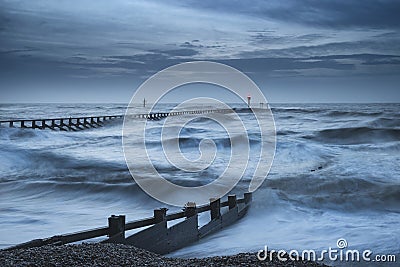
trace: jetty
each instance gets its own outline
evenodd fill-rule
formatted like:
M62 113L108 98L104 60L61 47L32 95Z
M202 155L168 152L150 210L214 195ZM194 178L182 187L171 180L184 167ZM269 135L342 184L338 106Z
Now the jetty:
M108 122L118 119L123 119L126 115L107 115L105 116L72 117L37 119L20 119L0 120L0 126L3 126L15 128L26 128L43 130L48 129L56 131L78 131L91 128L101 127ZM140 114L127 115L133 119L135 118L151 120L159 120L171 116L178 116L195 114L218 113L232 113L232 109L206 109L202 110L189 110L183 111L161 112L152 112Z
M152 217L126 222L126 215L111 215L108 219L108 226L101 227L67 234L63 234L41 239L37 239L10 247L3 249L8 250L22 249L47 245L61 245L89 240L94 238L105 237L100 243L116 243L130 245L163 255L184 247L193 243L210 234L227 227L235 222L244 216L249 208L252 201L252 193L248 192L244 194L243 198L237 199L236 195L229 195L227 200L222 203L220 198L210 199L209 204L197 207L195 203L189 202L185 205L182 211L168 214L166 208L154 209ZM210 221L203 226L199 227L198 215L205 212L209 212L210 217ZM167 221L181 220L170 227L167 227ZM128 236L126 232L135 229L139 229L139 231Z

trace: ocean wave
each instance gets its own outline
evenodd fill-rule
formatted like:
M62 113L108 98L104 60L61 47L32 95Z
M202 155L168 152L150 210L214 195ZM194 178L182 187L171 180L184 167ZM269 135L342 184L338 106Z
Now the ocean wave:
M371 111L353 111L355 110L348 111L338 110L334 110L326 113L325 115L330 116L336 117L337 116L378 116L384 114L383 112Z
M280 130L279 132L278 130L276 134L279 136L288 136L298 134L301 132L298 132L290 130Z
M200 116L201 117L197 117L191 120L190 122L193 123L208 123L213 122L213 120L209 118Z
M201 141L205 138L189 137L180 137L176 138L167 138L163 140L163 143L170 144L177 142L179 143L180 148L198 148ZM211 138L218 148L224 149L231 148L232 143L239 145L246 145L244 136L234 135L230 137L216 138ZM260 143L260 138L256 135L250 135L248 139L250 145L256 145ZM146 141L146 147L151 148L161 148L160 146L161 142L159 141Z
M8 190L14 192L13 196L17 199L21 198L38 199L45 199L47 198L59 201L63 199L71 199L78 198L82 199L87 198L92 200L105 201L109 198L109 202L113 197L115 201L124 198L133 198L138 203L140 197L147 198L138 185L130 178L130 182L124 183L112 184L101 182L93 182L85 181L87 182L57 181L49 179L50 180L39 180L27 182L28 181L15 181L4 184L2 190Z
M303 138L331 144L346 145L373 143L389 142L396 141L400 141L400 129L386 128L359 127L351 127L347 128L345 127L342 128L325 129L318 131L312 135L303 136Z
M380 116L385 114L386 113L382 111L370 110L346 110L327 108L312 107L308 107L303 107L281 108L272 108L272 111L278 113L276 114L281 115L285 113L302 114L318 114L329 117L347 117L368 116L374 116L372 117Z
M280 120L288 120L296 118L295 116L291 115L276 114L274 115L278 115L275 117Z
M370 127L379 128L400 128L400 119L398 118L391 118L381 117L368 122L367 121L367 125Z
M186 125L185 127L177 126L166 126L162 127L158 126L147 127L146 130L146 135L153 135L160 136L162 131L166 135L171 132L176 133L174 132L178 132L183 136L191 136L194 134L201 134L207 132L207 130L203 128L197 127L190 127Z
M22 147L10 146L4 146L0 154L4 160L0 163L3 171L0 180L2 182L10 180L9 175L19 180L33 180L37 179L42 180L46 179L65 182L69 181L73 182L95 181L102 182L117 183L122 179L126 183L126 178L121 178L122 174L127 174L128 172L125 162L112 162L93 158L89 159L84 159L65 154L61 154L50 151L43 151L40 149L27 149Z
M295 203L299 206L305 206L317 209L337 209L345 212L356 211L362 209L367 210L371 209L395 211L400 213L400 184L396 183L385 183L354 177L335 177L335 178L308 176L304 175L302 176L267 180L267 187L276 190L281 199Z
M30 140L36 140L36 141L49 138L52 133L53 132L45 131L41 131L32 129L10 128L0 127L0 137L3 142L6 141Z
M308 114L313 113L319 113L327 110L323 109L317 108L310 108L306 107L302 108L281 108L273 107L271 108L272 112L285 113L283 112L300 113Z

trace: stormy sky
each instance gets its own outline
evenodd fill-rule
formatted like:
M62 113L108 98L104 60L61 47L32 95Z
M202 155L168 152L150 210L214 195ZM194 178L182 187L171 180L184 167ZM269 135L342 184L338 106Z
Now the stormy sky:
M224 63L241 70L254 80L263 91L270 102L400 102L400 0L366 0L362 1L340 0L237 1L233 0L173 1L81 0L77 1L25 0L0 0L0 102L128 102L136 88L147 78L166 67L182 62L197 60L209 60Z

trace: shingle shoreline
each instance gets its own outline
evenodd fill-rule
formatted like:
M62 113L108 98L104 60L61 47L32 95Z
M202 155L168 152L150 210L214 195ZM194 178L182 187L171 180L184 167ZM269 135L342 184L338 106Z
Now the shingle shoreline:
M51 246L47 246L25 249L20 249L9 251L0 251L0 266L98 266L273 266L294 266L298 267L309 266L324 266L324 265L308 261L291 261L281 262L274 256L273 261L259 261L254 253L242 253L230 256L220 256L205 258L182 259L178 258L167 258L148 251L130 246L118 244L85 243L77 245Z

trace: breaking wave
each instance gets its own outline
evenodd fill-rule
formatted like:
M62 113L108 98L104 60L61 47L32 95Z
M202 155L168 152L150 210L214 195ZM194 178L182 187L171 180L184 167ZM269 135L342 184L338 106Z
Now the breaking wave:
M314 140L325 143L332 144L347 145L372 143L380 143L385 142L400 141L400 129L386 128L359 127L358 127L344 127L346 128L341 128L325 129L318 131L312 135L304 136L304 138Z

